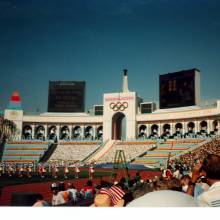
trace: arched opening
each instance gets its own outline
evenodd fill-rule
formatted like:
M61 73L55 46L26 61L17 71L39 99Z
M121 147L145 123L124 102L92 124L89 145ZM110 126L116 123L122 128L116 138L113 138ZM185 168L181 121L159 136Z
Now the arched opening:
M181 138L182 138L183 133L182 128L183 130L183 126L182 123L177 123L175 126L175 130L174 137Z
M61 128L61 132L60 139L63 140L69 140L70 139L69 128L68 126L64 126Z
M207 133L207 122L206 121L202 121L201 123L200 121L200 130L201 134Z
M189 122L187 128L188 126L188 133L194 133L195 123L193 122Z
M73 139L79 139L81 137L82 131L81 127L79 126L75 126L73 129Z
M50 140L54 140L56 137L56 126L52 126L48 128L48 139Z
M92 126L87 126L85 129L85 138L88 139L93 139L93 130Z
M125 139L126 137L126 119L124 114L120 112L116 113L112 118L112 139L115 140L121 140L122 138Z
M36 139L43 140L45 139L45 135L44 137L45 132L45 128L41 125L40 124L37 128L36 126L36 133L35 131L36 137Z
M102 139L103 133L103 126L99 126L97 129L97 137L99 140Z
M28 140L32 139L32 129L30 125L25 125L27 126L24 126L22 133L22 135L24 139L28 139Z
M170 135L170 131L171 127L170 124L165 124L163 127L163 136L169 136Z
M140 138L145 138L147 135L147 129L146 125L142 125L139 127L139 131L138 136Z
M151 133L149 137L150 138L158 138L158 125L155 124L151 126Z
M216 135L217 135L218 131L218 122L219 121L215 120L213 122L213 134Z

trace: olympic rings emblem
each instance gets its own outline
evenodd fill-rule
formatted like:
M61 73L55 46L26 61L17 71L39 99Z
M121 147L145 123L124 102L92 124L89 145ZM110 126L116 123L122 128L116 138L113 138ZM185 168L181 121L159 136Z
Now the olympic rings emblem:
M123 111L128 107L128 103L126 102L122 102L124 103L119 102L115 103L114 102L110 103L110 108L114 111Z

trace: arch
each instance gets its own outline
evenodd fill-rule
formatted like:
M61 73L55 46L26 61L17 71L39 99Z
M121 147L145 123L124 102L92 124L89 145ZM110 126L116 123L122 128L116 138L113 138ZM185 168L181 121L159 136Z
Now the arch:
M93 137L93 127L91 126L87 126L85 129L85 138L88 139L92 139Z
M149 137L150 138L158 138L158 130L159 128L157 124L153 124L151 127L151 133Z
M103 135L103 126L99 126L97 129L97 137L98 139L102 139Z
M35 130L35 135L36 139L43 140L45 139L45 129L42 125L38 125Z
M188 134L189 133L194 133L195 123L193 122L189 122L187 125Z
M57 127L53 125L53 126L48 127L48 138L49 140L53 140L57 137L56 133L57 129Z
M81 127L78 125L74 127L72 133L73 131L73 136L72 134L73 138L74 139L79 139L81 137L82 131Z
M122 127L123 129L122 123L123 119L126 119L125 115L123 113L119 112L118 112L114 114L112 118L112 139L115 140L121 140L122 136ZM126 130L126 127L125 128Z
M201 121L200 124L200 130L203 131L207 131L207 125L208 125L206 121Z
M64 127L61 127L60 133L61 131L60 138L62 140L66 140L70 139L70 131L68 126L66 125L62 126Z
M22 135L24 139L32 139L32 127L29 125L25 125L22 130Z
M181 123L177 123L175 126L175 132L173 136L178 138L182 138L183 132L182 128L183 130L183 124Z
M183 128L183 124L181 123L177 123L175 126L175 131L177 132L181 132Z
M139 128L138 137L143 137L143 138L147 136L147 126L145 125L141 125Z
M214 120L212 124L212 128L213 128L211 132L213 135L217 135L218 131L218 121L216 120Z
M164 124L163 127L163 134L161 136L162 138L167 137L167 139L170 135L170 133L171 125L169 124Z

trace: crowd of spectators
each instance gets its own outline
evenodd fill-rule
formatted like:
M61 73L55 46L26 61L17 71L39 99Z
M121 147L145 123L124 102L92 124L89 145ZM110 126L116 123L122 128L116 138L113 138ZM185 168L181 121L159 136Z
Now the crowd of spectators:
M55 206L69 206L114 207L147 207L151 206L160 207L197 207L201 206L212 207L220 207L220 156L212 154L210 154L204 159L199 161L191 171L183 172L177 164L173 169L171 165L165 169L161 176L156 176L151 179L143 179L138 171L133 178L129 179L122 177L119 182L109 183L111 182L101 181L100 185L94 185L90 179L82 189L77 190L72 183L52 183L51 188L52 200L47 202L40 197L33 206L46 206L50 205Z
M169 162L172 164L176 164L178 163L184 165L185 169L187 166L189 170L190 169L193 167L194 167L198 160L202 160L203 159L209 154L215 154L220 155L220 139L216 138L211 141L192 151L180 156L180 157L172 161Z

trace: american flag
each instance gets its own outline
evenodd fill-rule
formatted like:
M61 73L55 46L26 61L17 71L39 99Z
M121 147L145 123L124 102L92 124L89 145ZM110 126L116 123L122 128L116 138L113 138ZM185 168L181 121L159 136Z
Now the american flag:
M125 194L125 192L123 190L116 186L112 186L112 187L108 189L104 188L101 188L100 191L101 194L105 194L109 195L113 204L116 205L118 202L119 201L122 199Z

